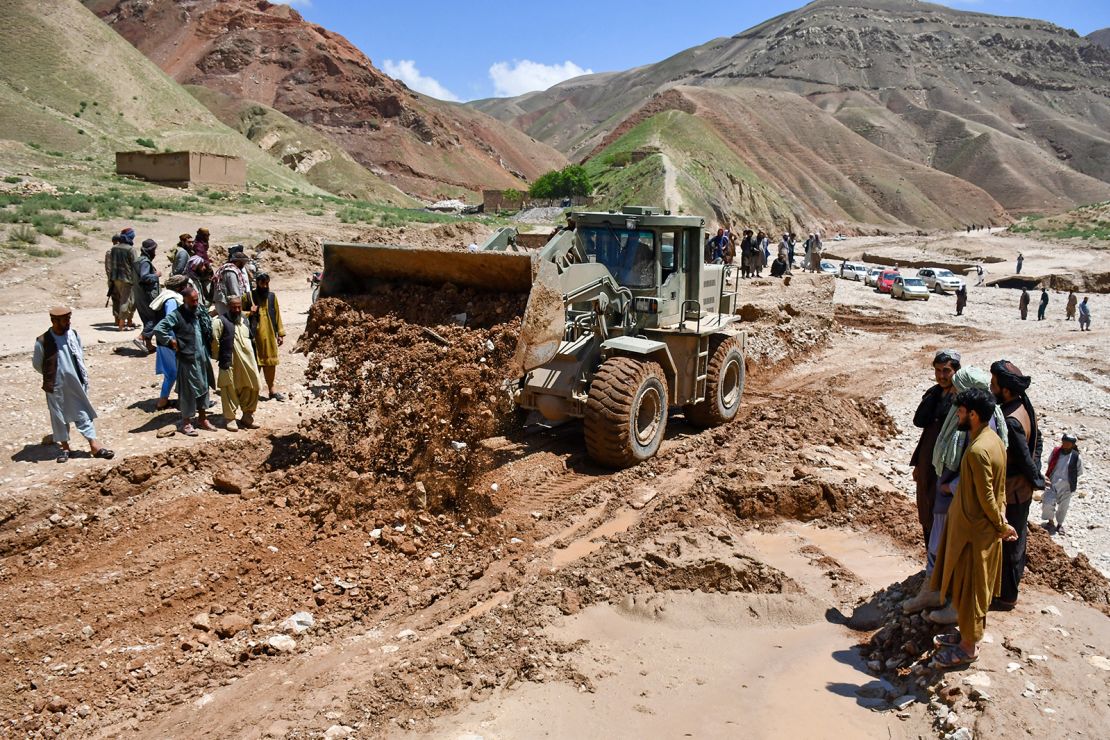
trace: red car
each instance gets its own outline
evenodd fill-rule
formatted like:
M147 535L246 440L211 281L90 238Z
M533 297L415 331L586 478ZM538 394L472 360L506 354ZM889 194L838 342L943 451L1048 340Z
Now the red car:
M894 279L900 275L900 273L896 271L883 271L878 277L876 283L877 292L890 294L892 288Z

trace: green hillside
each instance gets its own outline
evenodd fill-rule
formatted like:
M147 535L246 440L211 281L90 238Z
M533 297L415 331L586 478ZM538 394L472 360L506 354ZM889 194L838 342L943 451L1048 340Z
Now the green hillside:
M713 127L702 118L678 110L668 110L645 119L587 161L585 166L596 186L600 206L617 207L626 203L661 204L675 212L702 215L722 223L778 229L799 228L797 224L805 222L804 210L788 201L765 184L723 140ZM642 160L633 162L632 152L646 153Z
M416 207L418 203L358 163L340 146L325 135L263 104L229 96L201 86L186 85L185 89L226 125L238 131L284 166L299 171L313 184L337 195L406 207Z
M0 37L0 165L7 169L35 166L59 173L64 180L80 179L81 173L100 177L114 169L114 151L148 148L163 150L193 149L246 157L250 184L315 193L321 192L304 177L284 167L237 132L227 127L163 72L76 0L4 0Z

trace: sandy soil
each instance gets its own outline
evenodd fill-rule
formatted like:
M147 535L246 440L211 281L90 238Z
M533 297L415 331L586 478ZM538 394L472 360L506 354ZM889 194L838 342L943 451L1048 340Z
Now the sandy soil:
M930 378L928 362L937 347L955 345L978 365L1004 354L1030 372L1047 430L1078 428L1087 443L1086 497L1072 506L1077 527L1061 544L1107 570L1104 519L1106 406L1104 296L1095 296L1095 331L1083 336L1064 323L1058 296L1049 321L1016 323L1016 294L1002 289L974 290L966 317L954 318L950 298L908 305L828 277L798 276L789 287L766 279L744 285L741 313L749 331L749 378L740 419L725 428L700 432L674 417L658 457L617 474L591 465L583 453L580 426L518 431L480 441L488 463L473 487L489 497L487 511L421 510L413 480L333 455L314 431L328 388L307 380L304 355L285 354L280 376L296 400L263 403L260 432L158 439L154 431L168 422L142 408L153 397L152 359L126 356L126 336L94 327L102 308L80 304L103 433L121 455L111 466L80 458L63 467L45 459L37 443L47 426L23 338L5 345L0 505L0 733L13 736L268 737L775 736L941 737L961 727L983 737L1010 732L1096 736L1109 720L1110 585L1039 532L1031 540L1031 571L1019 609L987 620L992 641L974 670L943 676L922 668L920 645L877 639L891 629L921 628L893 617L912 588L921 560L905 462L915 436L907 417ZM281 283L291 335L300 333L307 298L293 275ZM88 256L74 279L98 285L97 259ZM878 622L849 621L869 603L886 605ZM1042 253L1024 248L1028 265L1053 258Z

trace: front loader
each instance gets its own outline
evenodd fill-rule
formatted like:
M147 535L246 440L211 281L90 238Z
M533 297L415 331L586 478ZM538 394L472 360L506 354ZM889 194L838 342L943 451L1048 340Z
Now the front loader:
M558 230L543 247L532 251L518 245L515 229L502 229L474 252L416 249L390 245L324 243L325 266L321 297L367 292L376 280L467 286L494 292L529 294L512 368L518 379L515 402L553 422L582 418L587 451L594 460L611 467L627 467L655 455L663 439L671 408L681 408L690 423L705 427L726 423L737 415L745 380L745 335L735 314L738 281L733 267L703 263L704 218L674 215L657 208L627 206L620 211L567 213L568 227Z

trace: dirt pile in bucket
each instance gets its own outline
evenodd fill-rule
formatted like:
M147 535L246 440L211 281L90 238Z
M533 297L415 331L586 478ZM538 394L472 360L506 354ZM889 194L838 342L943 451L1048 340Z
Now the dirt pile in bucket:
M422 508L471 508L479 503L470 487L483 468L481 440L510 431L517 418L507 382L514 380L508 367L515 351L526 296L497 296L451 286L435 289L409 285L389 285L376 288L372 295L320 300L314 307L300 348L310 353L308 378L324 387L323 396L332 408L313 423L307 435L328 447L333 457L357 473L373 475L377 483L392 482L407 489Z

